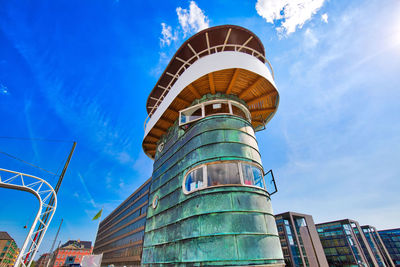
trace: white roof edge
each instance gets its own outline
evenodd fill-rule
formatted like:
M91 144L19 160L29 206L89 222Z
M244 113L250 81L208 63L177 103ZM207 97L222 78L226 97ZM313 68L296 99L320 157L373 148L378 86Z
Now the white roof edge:
M194 81L207 74L213 72L226 69L237 68L244 69L255 73L265 78L276 88L273 78L267 66L254 56L244 53L233 51L226 51L217 53L202 57L190 66L177 80L146 125L144 139L150 131L161 117L176 97L180 94L183 89Z

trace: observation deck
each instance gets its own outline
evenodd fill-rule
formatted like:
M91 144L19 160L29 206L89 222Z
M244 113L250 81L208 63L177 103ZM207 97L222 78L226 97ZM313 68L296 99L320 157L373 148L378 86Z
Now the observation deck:
M196 34L183 43L171 60L150 94L146 105L148 116L145 121L145 133L142 145L145 153L154 160L158 141L179 118L179 112L191 106L195 100L207 94L222 93L228 95L235 95L246 103L251 115L251 124L255 130L262 130L275 113L279 103L279 95L275 85L272 67L266 58L263 45L255 34L244 28L232 25L224 25L206 29Z

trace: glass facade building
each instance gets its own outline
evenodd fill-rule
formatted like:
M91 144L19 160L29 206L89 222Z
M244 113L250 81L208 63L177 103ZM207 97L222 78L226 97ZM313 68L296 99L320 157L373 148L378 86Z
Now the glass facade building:
M364 234L379 266L395 267L394 266L394 264L380 236L375 227L368 225L366 225L361 227Z
M379 266L379 265L360 226L357 221L346 219L343 220L318 224L316 226L327 259L330 266Z
M140 266L143 242L144 230L148 205L149 190L151 179L151 177L100 223L93 252L95 254L103 253L102 266L107 266L112 264L115 266L125 266L129 267L134 266Z
M398 229L394 229L384 230L378 231L379 235L381 238L392 260L396 267L400 267L400 228L396 228Z
M298 267L313 266L322 266L327 267L328 265L314 222L312 216L309 215L291 212L285 212L287 213L282 213L275 216L278 231L282 248L286 266Z

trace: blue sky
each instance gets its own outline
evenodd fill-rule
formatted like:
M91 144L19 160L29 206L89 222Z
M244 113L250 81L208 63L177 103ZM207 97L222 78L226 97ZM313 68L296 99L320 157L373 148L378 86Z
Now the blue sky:
M146 99L171 57L183 41L202 28L224 24L235 24L248 28L260 37L266 49L266 54L275 71L275 79L281 98L279 109L265 131L256 133L265 168L274 170L280 192L272 197L275 212L296 211L313 215L316 222L347 218L358 220L362 224L371 224L380 229L400 227L399 161L400 157L400 89L400 2L395 0L347 1L321 0L195 1L121 1L0 1L0 136L72 140L77 141L78 145L59 193L59 206L39 253L48 252L61 218L64 222L59 238L63 243L69 239L94 240L98 224L90 220L102 206L106 216L152 174L152 161L143 154L141 146ZM0 150L55 172L59 169L73 142L24 141L0 138ZM36 200L28 194L0 188L0 230L7 230L21 247L27 231L22 227L30 222L37 206ZM0 167L34 174L45 178L55 185L57 179L53 176L0 154Z

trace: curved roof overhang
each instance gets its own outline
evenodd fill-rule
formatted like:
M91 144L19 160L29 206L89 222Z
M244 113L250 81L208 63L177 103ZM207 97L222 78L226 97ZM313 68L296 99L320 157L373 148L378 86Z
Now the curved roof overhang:
M171 60L150 94L147 100L146 107L150 118L159 105L160 98L164 96L176 81L179 76L191 65L199 59L208 55L225 51L238 51L244 53L251 54L256 57L265 64L265 51L263 45L257 36L250 31L242 27L233 25L223 25L205 29L194 35L182 44Z
M152 158L155 156L156 145L162 135L166 133L169 127L175 122L179 115L179 111L190 106L195 99L199 99L204 95L209 93L214 94L218 92L236 95L248 105L252 118L252 124L254 128L264 125L272 117L276 110L279 102L279 96L270 71L264 63L252 55L235 51L228 51L208 55L199 59L190 66L186 70L173 85L166 96L162 100L160 104L146 125L143 143L143 148L146 154Z
M272 67L266 59L263 45L255 34L244 28L232 25L224 25L206 29L189 38L178 50L173 57L150 94L146 105L148 116L145 122L145 133L142 146L145 152L149 157L154 158L157 143L178 118L180 110L190 106L195 99L199 99L206 94L222 93L235 95L246 102L249 107L252 117L252 124L254 128L265 125L271 119L277 108L279 101L279 96L274 83Z

